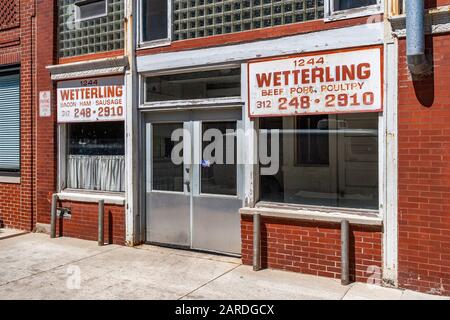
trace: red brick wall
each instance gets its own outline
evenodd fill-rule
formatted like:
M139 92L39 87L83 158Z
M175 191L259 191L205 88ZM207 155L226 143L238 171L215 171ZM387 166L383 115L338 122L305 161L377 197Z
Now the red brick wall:
M440 6L449 5L450 5L450 0L425 0L425 7L428 8L435 8Z
M22 0L20 3L20 11L17 11L18 5L8 6L2 6L2 10L6 8L14 8L16 17L5 19L14 22L8 26L9 29L0 30L0 64L20 63L21 73L21 161L20 184L12 184L0 183L0 226L4 226L26 230L32 230L35 221L33 217L33 151L32 138L34 111L33 113L32 103L34 95L33 86L34 60L33 59L35 30L34 29L34 0ZM4 16L7 12L1 11Z
M263 218L261 229L261 245L262 267L284 270L334 278L340 278L341 255L340 234L340 224L298 221L283 219ZM366 282L370 276L380 282L382 262L382 233L380 227L351 226L350 249L350 273L353 281ZM242 246L242 259L244 264L251 265L253 254L253 227L252 216L243 216L241 220Z
M88 203L63 201L60 205L62 207L71 209L71 219L59 219L57 226L57 235L83 239L97 241L98 237L98 205L94 203ZM120 245L125 245L125 210L124 206L112 205L105 205L104 228L104 238L106 243L112 243Z
M56 192L57 176L57 135L56 84L52 80L46 67L61 62L57 60L56 30L56 19L57 5L56 1L38 0L36 15L37 33L37 40L39 48L36 53L37 60L36 69L36 97L35 104L38 110L39 101L38 92L43 91L52 91L52 117L41 118L36 114L35 137L35 187L34 212L38 223L49 224L50 218L51 194ZM58 229L63 236L92 240L97 240L98 214L97 204L74 202L65 202L59 205L72 209L72 219L59 219L63 223L58 224ZM121 245L125 245L125 215L123 206L105 206L105 240ZM78 62L121 54L124 50L96 55L89 55L81 57L74 57L64 62Z
M52 117L42 118L37 113L36 117L35 134L35 183L36 187L35 198L35 213L37 217L37 222L42 223L50 223L50 195L56 191L56 148L57 144L56 131L56 95L53 83L46 66L55 64L57 51L56 44L56 25L55 21L56 5L56 1L39 0L37 6L36 15L37 31L36 40L39 45L39 49L36 53L37 60L36 69L36 95L35 104L39 109L39 91L48 91L52 92Z
M413 81L406 66L405 40L400 40L399 57L399 192L399 252L398 257L399 283L401 287L419 291L450 295L450 71L450 34L428 37L428 50L432 53L434 65L434 75L425 79Z

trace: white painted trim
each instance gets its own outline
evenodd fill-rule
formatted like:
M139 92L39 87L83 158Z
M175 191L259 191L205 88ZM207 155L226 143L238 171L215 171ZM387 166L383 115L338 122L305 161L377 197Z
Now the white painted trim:
M243 140L243 156L245 165L244 166L244 206L252 207L256 204L259 187L259 183L255 182L259 179L255 177L258 175L257 165L258 161L258 142L256 130L255 120L253 120L249 117L248 106L248 73L247 64L241 64L241 92L242 98L245 102L243 109L243 121L245 136Z
M45 67L49 70L51 74L55 74L67 72L84 71L82 70L97 69L119 67L126 67L128 64L128 60L127 56L121 56L83 61L53 65Z
M183 107L185 110L185 107L198 107L202 106L206 107L219 105L224 106L239 106L243 105L243 101L242 101L241 97L229 97L225 98L198 99L191 100L161 101L145 103L139 107L141 110L148 109L157 109L176 108Z
M118 195L105 193L106 194L94 193L90 193L70 191L63 191L57 194L57 195L60 200L81 202L94 203L104 199L106 204L125 205L125 196Z
M156 48L159 47L170 46L172 42L171 39L167 38L168 39L163 39L145 42L142 42L140 43L138 48L137 49L138 51L144 49Z
M300 220L339 223L344 220L348 220L350 224L376 226L382 226L383 222L382 218L375 216L365 215L367 216L346 213L337 211L335 212L329 212L309 210L299 210L275 208L269 208L261 207L253 208L245 207L240 210L241 215L253 215L258 213L266 217L282 218Z
M384 172L385 188L384 192L385 202L383 213L384 213L383 254L383 281L387 284L396 286L398 281L398 81L398 41L386 43L385 50L385 106L384 110L385 126L385 131L383 135L385 140L384 151L385 149L385 161Z
M63 64L51 65L46 67L50 72L52 80L64 80L78 78L101 76L116 74L123 74L129 65L128 56L123 56L76 62Z
M88 1L78 1L74 3L75 7L76 7L75 12L75 22L81 22L90 20L98 18L106 17L107 16L109 12L108 11L109 0L105 0L105 13L99 14L98 15L90 16L86 18L81 18L79 17L80 13L80 5L82 5L86 3Z
M139 78L136 69L135 61L136 43L136 34L138 22L136 16L137 0L125 0L125 42L124 46L129 66L125 74L126 105L125 130L125 196L126 200L125 223L125 229L126 245L131 246L139 244L143 241L142 226L143 221L141 214L139 197L140 191L139 163L140 153L140 129L141 127L138 110L138 98Z
M334 0L326 0L324 8L325 14L325 22L340 20L348 19L373 15L381 14L384 10L384 5L383 1L379 0L377 4L364 7L345 10L334 10Z
M58 74L53 74L51 75L51 79L55 81L62 80L76 79L83 78L114 75L123 74L125 70L125 67L116 67L112 68L96 69L81 71L73 72Z
M141 56L137 57L137 64L138 72L142 73L149 72L158 72L209 65L228 63L240 63L252 59L286 55L325 50L330 50L363 46L382 44L384 37L384 23L379 23L367 24L343 28L323 31L267 40L257 41L248 43L178 52L163 53Z
M66 160L67 154L66 156L67 144L67 124L58 124L57 127L57 192L60 192L66 188Z
M21 183L21 179L20 177L8 176L1 176L0 174L0 183L11 184L19 184Z
M143 34L142 29L143 27L142 0L137 0L138 4L136 10L138 19L137 20L137 29L135 34L137 41L137 50L157 47L168 46L172 43L172 23L173 7L172 0L167 0L167 6L168 10L167 14L168 24L167 28L168 33L168 37L164 39L159 39L151 41L143 41Z
M220 64L196 66L187 68L183 68L175 70L158 71L154 71L145 73L141 73L144 79L147 77L151 77L168 75L172 75L189 73L200 72L213 71L227 69L236 69L240 67L240 63L220 63Z

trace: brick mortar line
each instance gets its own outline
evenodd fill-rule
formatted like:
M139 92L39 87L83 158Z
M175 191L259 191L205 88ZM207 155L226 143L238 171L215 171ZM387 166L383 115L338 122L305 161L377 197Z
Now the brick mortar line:
M40 271L36 273L17 279L1 284L0 283L0 287L23 280L29 278L46 273L65 266L71 264L76 263L107 253L120 249L120 247L116 248L114 248L106 251L95 254L76 260L71 261L54 267L49 269Z

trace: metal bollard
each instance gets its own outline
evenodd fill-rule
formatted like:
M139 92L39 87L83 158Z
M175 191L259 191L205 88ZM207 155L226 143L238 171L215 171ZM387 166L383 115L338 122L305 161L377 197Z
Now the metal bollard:
M100 200L98 206L98 246L104 246L104 200Z
M261 217L259 213L253 215L253 271L257 271L261 270Z
M344 219L341 223L341 284L344 285L349 285L350 283L349 272L349 238L350 228L349 221Z
M58 196L55 194L52 195L51 214L51 218L50 237L52 238L56 238L56 228L57 212L57 208Z

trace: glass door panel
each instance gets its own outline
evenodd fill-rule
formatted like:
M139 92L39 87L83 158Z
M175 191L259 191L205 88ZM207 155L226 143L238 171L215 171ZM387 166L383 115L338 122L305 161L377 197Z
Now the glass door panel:
M174 163L172 156L173 150L177 142L172 140L172 133L176 130L183 130L183 123L162 123L162 124L153 124L152 151L152 182L153 190L158 191L184 192L184 174L183 163Z
M203 137L202 160L200 172L201 174L201 194L207 194L228 195L233 196L237 196L237 167L236 163L237 159L237 145L236 122L206 122L202 123L202 135Z

